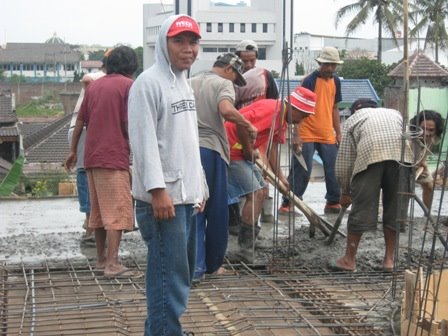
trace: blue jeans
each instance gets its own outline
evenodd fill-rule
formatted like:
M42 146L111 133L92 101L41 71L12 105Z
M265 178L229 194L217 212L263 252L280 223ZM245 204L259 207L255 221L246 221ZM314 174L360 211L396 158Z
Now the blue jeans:
M212 273L219 269L223 262L227 248L228 240L228 211L227 200L228 196L227 189L227 165L218 152L205 148L201 147L200 152L202 165L205 173L210 196L206 203L205 208L203 213L199 213L197 217L197 252L195 272L194 277L199 280L205 272Z
M147 302L147 317L145 323L145 336L182 336L182 328L180 322L180 318L187 306L191 283L193 276L196 251L196 217L193 213L193 204L175 206L176 217L170 220L159 221L154 218L151 204L136 200L136 217L141 235L148 248L147 255L147 265L145 282Z
M306 190L312 171L314 151L317 151L322 160L323 164L326 188L327 191L325 197L328 203L339 203L340 195L340 188L335 175L335 165L337 153L337 144L326 144L310 142L305 142L302 146L303 157L306 163L308 171L305 170L293 155L291 162L292 164L288 178L288 181L291 189L298 197L302 199L303 195Z
M78 195L78 199L80 207L80 212L85 213L90 213L90 200L89 195L88 180L86 172L84 168L78 168L77 170L77 174L76 179Z

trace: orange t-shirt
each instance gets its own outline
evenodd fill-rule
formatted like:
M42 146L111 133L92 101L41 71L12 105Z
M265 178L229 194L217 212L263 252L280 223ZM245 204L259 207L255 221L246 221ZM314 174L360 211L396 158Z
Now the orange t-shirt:
M316 80L315 91L317 97L315 109L315 114L308 117L303 120L300 125L300 136L303 142L315 142L328 144L332 144L336 143L336 139L333 124L333 109L335 102L336 90L336 86L333 78L325 79L318 77Z

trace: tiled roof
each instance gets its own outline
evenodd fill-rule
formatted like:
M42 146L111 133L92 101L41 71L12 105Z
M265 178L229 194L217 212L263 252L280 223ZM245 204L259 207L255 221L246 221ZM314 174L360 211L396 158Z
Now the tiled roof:
M35 137L34 142L28 147L25 146L25 155L28 163L63 163L68 153L69 149L67 136L71 117L71 115L66 115L38 131L39 135ZM39 141L35 140L39 139Z
M369 98L378 102L380 99L378 96L369 79L341 79L342 101L338 104L339 108L349 107L355 101L360 98ZM290 91L293 91L302 81L296 80L290 80L289 85ZM277 81L278 86L281 87L281 81Z
M35 132L25 137L24 135L23 144L25 151L29 148L37 145L44 140L53 133L57 131L67 123L71 120L71 114L68 114L54 121L39 129Z
M17 122L17 118L15 113L16 112L12 110L12 104L11 95L9 94L0 92L0 127L2 123L3 124L6 124L13 123Z
M0 127L0 137L15 137L19 135L19 134L18 130L16 126L13 126L9 127Z
M51 122L36 122L20 121L19 126L20 133L24 139L28 138L28 137L37 132L48 125Z
M420 77L443 78L448 77L448 71L443 68L438 64L432 60L426 55L421 51L417 51L409 57L409 77ZM392 77L404 77L404 60L393 69L387 74Z
M81 54L78 52L70 48L69 44L57 44L35 43L7 43L5 48L0 48L0 64L16 63L53 63L57 62L62 63L78 63L81 59Z

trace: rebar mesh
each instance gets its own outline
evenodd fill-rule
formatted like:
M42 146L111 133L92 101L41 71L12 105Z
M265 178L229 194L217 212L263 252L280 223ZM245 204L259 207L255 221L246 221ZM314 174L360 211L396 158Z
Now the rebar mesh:
M273 270L268 267L249 268L244 265L227 265L233 270L225 275L208 277L192 288L188 309L182 319L183 327L199 335L390 335L389 320L392 310L389 293L393 275L402 281L401 275L378 272L362 273L329 273L324 270L298 269L279 269ZM0 335L142 335L146 312L144 279L109 279L96 272L88 261L74 264L70 261L53 265L46 261L43 265L30 265L2 266L1 288ZM135 261L127 266L144 271L143 264Z

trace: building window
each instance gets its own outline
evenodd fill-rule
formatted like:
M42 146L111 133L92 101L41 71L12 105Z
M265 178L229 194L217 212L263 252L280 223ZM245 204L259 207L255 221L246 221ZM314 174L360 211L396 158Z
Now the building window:
M218 32L221 33L223 32L223 24L224 23L220 22L218 24Z
M263 23L263 33L267 33L268 31L268 24L267 23Z
M240 31L241 33L245 33L246 31L246 27L245 23L241 23L240 26Z
M209 53L213 52L211 53L215 53L217 52L217 48L207 47L205 47L201 50L204 52Z
M257 31L257 24L256 23L252 23L251 25L251 29L252 33L256 33Z
M232 33L234 32L234 23L229 23L229 32Z
M260 60L266 60L266 48L258 48L258 57L256 57Z
M226 48L220 47L222 48L218 48L218 52L221 53L227 53L228 52L228 48Z
M212 32L212 24L211 22L207 22L206 27L206 31L208 32Z

